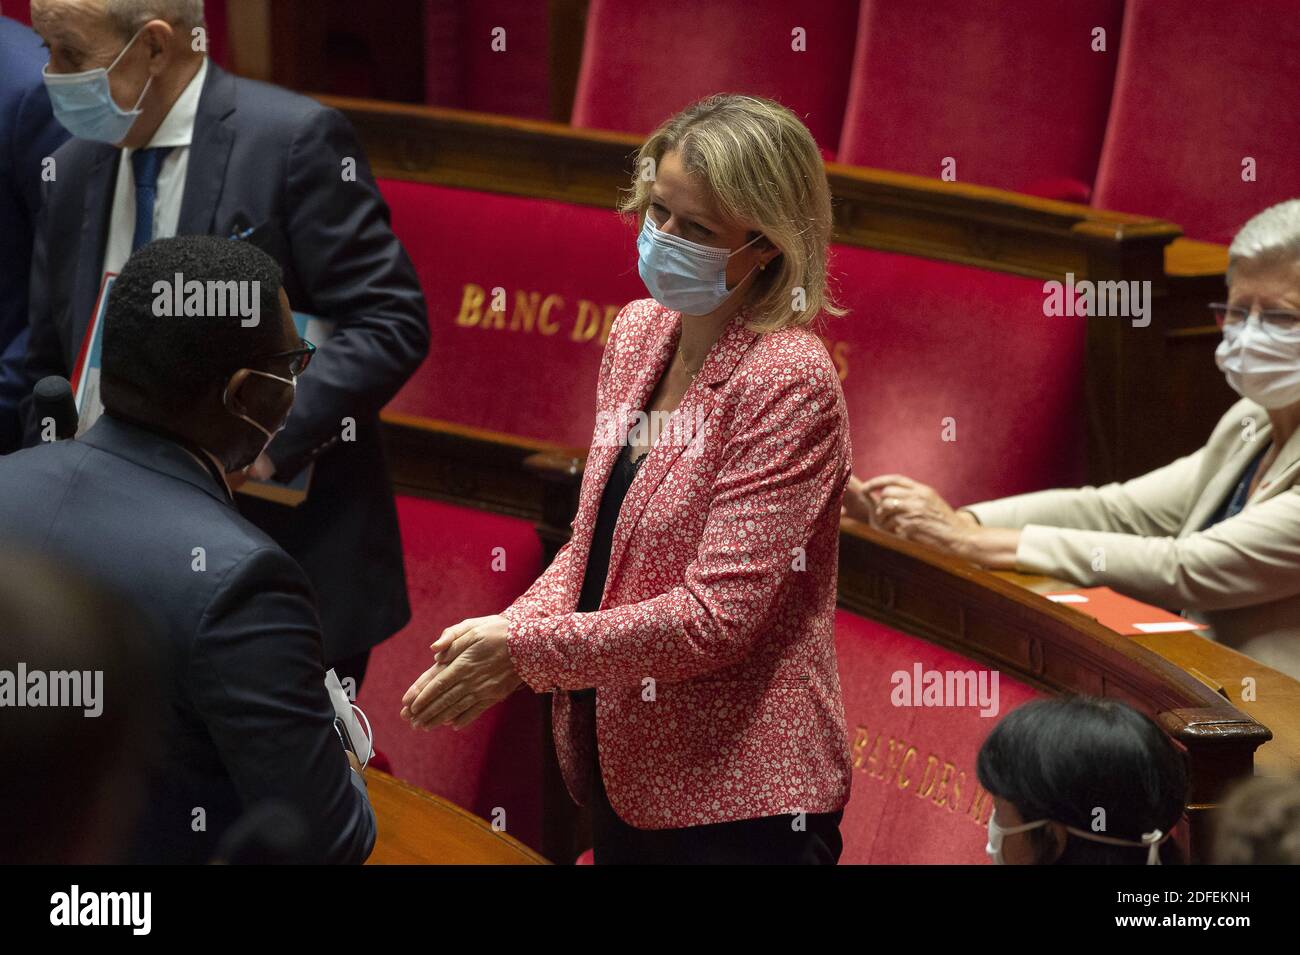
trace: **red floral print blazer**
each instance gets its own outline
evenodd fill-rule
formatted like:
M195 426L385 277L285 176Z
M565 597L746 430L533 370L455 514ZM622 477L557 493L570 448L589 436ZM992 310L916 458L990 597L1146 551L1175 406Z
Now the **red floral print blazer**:
M571 706L567 690L595 687L599 760L610 804L626 823L645 829L675 828L786 813L838 811L848 800L851 770L833 636L841 498L851 469L847 413L836 371L822 343L808 329L790 328L760 335L744 328L744 311L723 331L632 482L617 519L606 586L599 612L575 613L602 493L629 427L635 426L676 348L682 316L647 298L625 306L612 326L598 377L596 431L585 470L572 537L537 581L503 613L510 619L508 646L516 671L534 691L554 691L554 737L567 788L580 803L586 796L593 760L581 709Z

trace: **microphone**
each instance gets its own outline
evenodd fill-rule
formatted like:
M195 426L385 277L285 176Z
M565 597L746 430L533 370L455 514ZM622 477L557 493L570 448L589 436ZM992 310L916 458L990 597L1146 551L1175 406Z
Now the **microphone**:
M79 424L79 416L71 386L67 379L57 376L49 376L39 381L33 390L33 408L38 425L43 431L46 420L53 420L55 427L55 440L63 440L75 437Z

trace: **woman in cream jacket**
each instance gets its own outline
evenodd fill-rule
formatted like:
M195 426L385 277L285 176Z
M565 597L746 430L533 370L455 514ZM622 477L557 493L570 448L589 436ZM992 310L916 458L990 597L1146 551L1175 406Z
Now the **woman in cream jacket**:
M853 481L845 499L847 513L901 536L934 545L987 567L1057 576L1084 586L1105 586L1148 603L1186 612L1212 626L1207 635L1293 677L1300 678L1300 200L1290 200L1259 213L1238 233L1229 250L1228 301L1211 306L1224 333L1215 361L1242 399L1227 411L1202 449L1141 477L1103 487L1041 491L952 510L931 488L901 475L883 475L864 482Z

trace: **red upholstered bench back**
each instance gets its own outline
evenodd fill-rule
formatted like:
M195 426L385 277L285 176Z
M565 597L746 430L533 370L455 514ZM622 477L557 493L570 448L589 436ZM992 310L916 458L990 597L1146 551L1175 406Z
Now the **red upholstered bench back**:
M1042 281L859 248L835 247L831 268L850 314L819 326L841 375L850 413L856 470L862 475L896 470L916 476L961 503L1049 486L1073 485L1082 479L1084 440L1082 401L1084 333L1083 319L1044 317ZM385 180L382 188L393 209L394 227L415 261L428 301L432 340L429 358L389 407L393 411L586 448L594 426L594 392L604 330L625 302L647 295L637 273L633 230L613 212L574 205ZM505 311L492 312L494 289L500 289Z
M416 677L432 664L429 646L444 628L468 617L498 613L541 572L541 547L531 522L411 497L397 498L412 611L411 623L374 650L358 701L371 721L377 747L388 757L396 775L491 820L503 809L506 830L534 848L541 848L541 703L533 693L521 692L484 714L472 726L458 732L446 727L416 732L398 717L401 697ZM493 569L494 548L501 548L505 568Z
M928 0L924 3L899 3L894 0L863 0L839 161L939 178L946 158L955 160L955 180L1087 202L1102 144L1120 42L1123 0ZM1106 52L1093 52L1092 29L1105 29Z
M1043 316L1043 281L890 253L836 246L832 262L843 302L851 308L849 316L824 322L824 333L840 371L849 410L855 470L861 476L899 471L931 485L952 501L964 503L1036 489L1077 484L1083 479L1085 440L1083 397L1085 331L1083 319Z
M30 0L4 0L3 5L3 15L21 22L30 26L31 22L30 15Z
M1093 202L1101 208L1161 216L1179 224L1191 238L1226 242L1249 217L1266 206L1300 194L1296 171L1300 144L1300 111L1296 107L1297 73L1300 69L1300 10L1293 0L1258 0L1243 4L1225 4L1211 0L1128 0L1116 92ZM1254 179L1243 179L1245 169Z
M550 34L547 3L512 0L424 0L424 46L426 101L430 104L546 120L550 118Z
M593 436L596 378L608 325L624 304L646 294L636 269L635 233L616 213L591 207L386 180L380 185L393 210L394 228L414 260L427 298L432 340L428 359L390 406L390 410L585 448Z
M893 672L959 671L988 669L950 651L841 609L836 617L836 638L841 681L854 769L851 795L841 827L845 844L841 864L985 863L986 826L993 804L975 775L976 755L986 735L1008 711L1040 694L1003 674L998 679L998 715L982 718L979 708L895 706Z
M799 114L823 149L833 153L837 147L845 102L858 0L829 0L792 6L788 0L700 0L679 4L652 4L634 0L592 0L588 14L583 58L572 118L574 126L648 133L669 116L701 97L716 93L748 93L775 99Z

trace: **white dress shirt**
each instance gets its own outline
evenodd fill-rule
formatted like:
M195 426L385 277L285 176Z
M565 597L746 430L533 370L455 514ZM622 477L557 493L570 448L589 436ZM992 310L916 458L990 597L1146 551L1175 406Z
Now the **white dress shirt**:
M198 71L178 98L150 141L148 147L173 147L162 163L159 175L153 221L153 238L168 238L176 234L181 208L197 109L208 67L208 59L204 57ZM136 194L132 161L133 150L125 147L119 164L103 267L105 272L118 273L131 254L135 228Z

